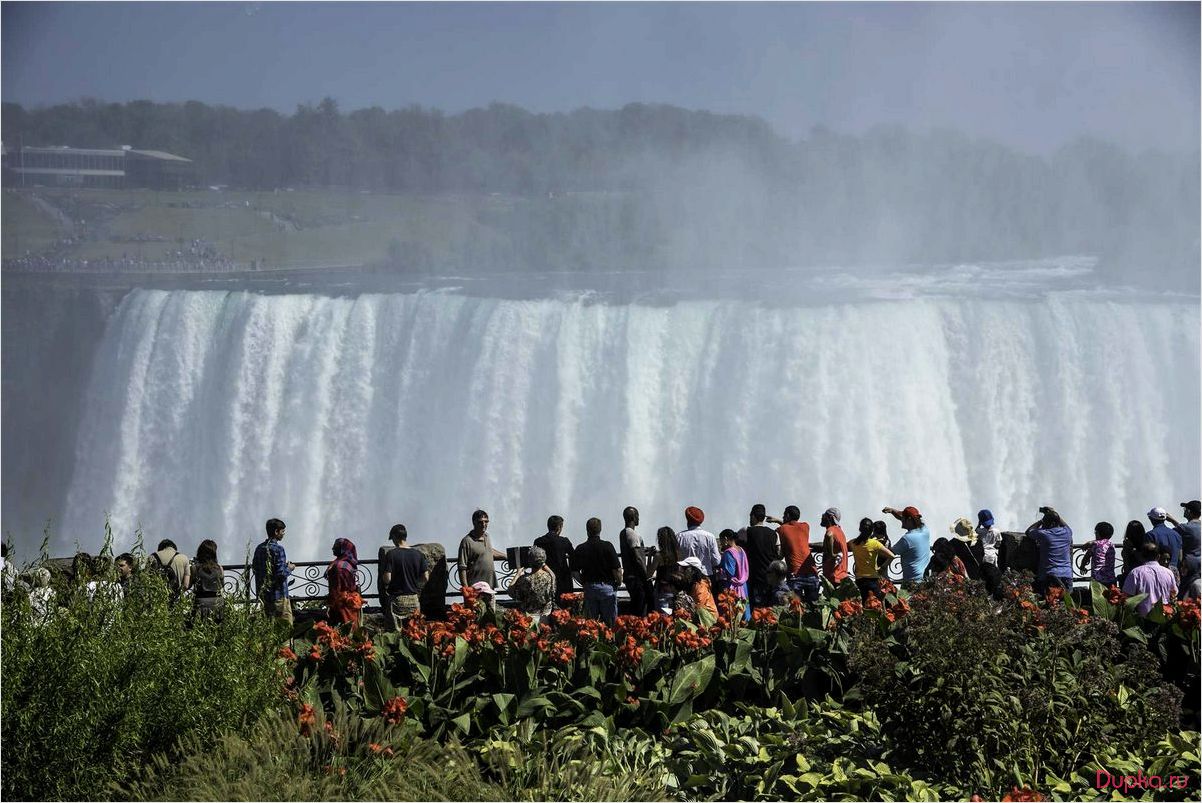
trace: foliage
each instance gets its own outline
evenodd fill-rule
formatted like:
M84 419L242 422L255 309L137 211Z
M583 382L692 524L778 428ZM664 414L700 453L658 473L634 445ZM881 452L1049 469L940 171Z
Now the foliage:
M552 730L537 726L533 719L497 730L487 738L474 742L472 748L491 777L495 777L516 800L663 800L676 782L665 761L669 748L642 731L615 729L610 721L591 726Z
M1157 660L1141 645L1130 641L1125 648L1115 623L1073 607L1070 597L1053 595L1045 608L1037 604L1029 588L1013 588L1002 605L985 595L966 593L962 584L937 581L910 597L911 610L891 646L872 633L857 639L851 662L862 676L857 697L880 717L889 731L906 734L896 752L906 765L959 785L1001 792L1010 779L1024 779L1038 785L1047 774L1067 775L1089 755L1120 739L1137 751L1178 725L1180 691L1161 679Z
M504 789L483 779L474 759L457 743L444 744L416 738L414 726L389 724L383 719L364 720L343 710L329 719L320 710L298 715L273 713L260 719L245 734L231 729L214 738L191 734L182 740L176 753L184 758L176 762L164 756L156 757L145 777L114 789L114 796L137 800L327 800L350 799L400 800L506 800Z
M1166 660L1197 655L1197 607L1189 603L1139 617L1131 601L1097 587L1086 609L1059 595L1042 602L1019 584L998 601L954 581L927 582L914 595L884 583L885 598L862 603L853 583L827 588L821 603L759 610L745 626L735 597L719 596L719 615L620 617L613 629L562 609L536 622L518 611L488 612L470 590L442 622L412 616L398 635L318 623L276 652L282 634L235 608L222 623L188 623L184 609L170 607L158 576L139 578L125 606L63 588L70 604L41 624L21 599L4 609L4 793L11 797L261 798L562 799L947 799L979 794L996 799L1095 798L1092 772L1189 774L1197 790L1197 732L1178 733L1180 678L1171 677ZM45 666L57 668L56 685L44 684Z
M162 579L148 572L136 578L125 604L98 592L91 602L80 586L60 586L59 608L44 620L34 615L27 600L17 593L3 608L2 673L4 750L3 797L10 799L83 799L100 797L110 782L131 778L153 754L170 751L182 733L207 738L281 704L281 663L274 658L277 635L252 613L231 607L221 622L190 621L187 602L171 607Z

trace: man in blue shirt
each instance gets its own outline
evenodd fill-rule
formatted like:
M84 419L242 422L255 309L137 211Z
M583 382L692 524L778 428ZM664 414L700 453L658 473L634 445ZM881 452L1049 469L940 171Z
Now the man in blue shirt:
M1146 514L1152 526L1146 536L1146 543L1155 543L1159 550L1169 554L1168 568L1179 575L1182 546L1182 536L1166 522L1168 517L1165 508L1155 507Z
M289 577L295 565L287 560L286 553L281 542L286 532L286 526L283 521L273 518L266 522L267 539L256 547L252 561L252 569L255 581L257 595L264 605L264 611L268 618L279 618L292 625L293 619L288 592Z
M1073 577L1071 561L1072 530L1052 507L1040 507L1042 518L1027 528L1026 535L1036 542L1039 552L1039 562L1036 583L1036 591L1045 596L1051 586L1058 586L1067 591L1072 591Z
M921 581L931 557L930 534L918 509L912 505L899 510L889 507L884 508L881 512L891 515L900 520L903 528L907 532L894 545L894 550L902 560L903 585L910 586Z

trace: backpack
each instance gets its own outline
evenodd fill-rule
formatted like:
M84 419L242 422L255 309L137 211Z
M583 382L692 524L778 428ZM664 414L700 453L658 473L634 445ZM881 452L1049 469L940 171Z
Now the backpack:
M173 601L178 599L181 593L180 582L175 572L172 570L171 565L175 556L180 554L177 550L165 564L161 559L158 552L152 553L152 557L157 570L163 578Z

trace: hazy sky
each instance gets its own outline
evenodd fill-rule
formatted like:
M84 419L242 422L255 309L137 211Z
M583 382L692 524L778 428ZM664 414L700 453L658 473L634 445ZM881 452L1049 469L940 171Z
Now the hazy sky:
M792 4L594 3L485 4L313 3L3 3L2 10L2 99L33 106L78 99L179 101L193 99L245 108L268 106L291 113L296 104L333 96L344 110L373 105L394 108L416 103L455 112L501 100L536 111L566 111L583 106L612 109L637 100L761 116L787 137L802 137L816 124L855 134L877 123L953 127L1030 150L1044 151L1087 133L1137 149L1146 147L1199 148L1199 3Z

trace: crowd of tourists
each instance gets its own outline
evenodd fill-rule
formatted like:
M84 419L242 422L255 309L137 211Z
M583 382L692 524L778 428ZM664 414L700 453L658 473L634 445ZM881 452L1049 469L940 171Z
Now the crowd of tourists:
M708 611L717 616L716 597L726 590L745 601L744 616L750 618L754 609L788 604L795 598L813 605L823 592L823 578L833 585L854 581L863 600L881 596L892 562L899 560L902 587L912 587L932 575L951 574L979 582L984 592L1000 596L1003 571L1023 564L1017 552L1027 549L1039 594L1056 587L1070 591L1073 583L1073 530L1056 510L1046 506L1025 530L1003 532L989 509L978 511L975 524L968 518L955 519L945 536L935 538L917 507L882 508L884 519L860 518L852 538L844 532L842 511L830 506L819 516L820 542L810 543L811 527L792 504L776 518L756 503L743 527L721 529L717 536L703 527L707 515L695 505L684 509L684 528L659 527L652 543L641 534L638 508L624 508L617 546L602 537L601 519L587 519L584 541L574 546L564 532L564 519L556 514L547 519L547 532L519 551L521 566L506 591L511 603L536 619L571 601L580 588L585 615L613 625L618 611L618 589L626 587L630 614ZM1199 561L1202 502L1182 502L1182 522L1158 506L1146 512L1150 526L1131 520L1116 548L1113 524L1098 521L1084 550L1084 565L1091 579L1131 595L1146 594L1139 611L1144 614L1154 605L1202 595ZM195 618L222 616L224 576L214 540L203 540L191 560L166 538L140 568L130 552L110 558L76 555L73 570L87 598L128 596L136 571L152 571L163 577L174 603L187 595ZM428 545L410 546L406 526L397 523L378 553L379 577L377 590L386 629L399 630L405 619L421 609L421 594L435 566ZM266 522L266 538L255 547L251 565L255 593L268 617L294 621L289 588L296 565L286 558L284 521L273 517ZM472 514L472 528L460 541L455 562L460 588L474 588L488 607L496 607L499 590L496 563L508 557L491 545L488 513L479 509ZM336 538L325 576L328 592L325 615L333 624L361 623L364 600L357 548L349 538ZM36 615L49 616L56 606L49 570L40 566L19 577L5 557L3 572L5 594L21 583ZM901 533L890 536L889 519L899 524Z
M990 510L979 510L976 524L967 518L956 519L945 537L934 538L917 507L883 508L881 513L899 522L902 534L891 540L886 519L861 518L853 538L844 533L842 512L833 506L820 514L821 546L810 544L811 529L796 506L787 506L779 518L768 515L764 504L752 506L746 527L720 530L717 536L703 527L706 513L694 505L684 509L684 528L660 527L652 544L639 533L640 513L634 506L625 508L617 548L601 537L602 521L593 517L586 522L586 541L574 547L563 533L563 517L551 516L545 534L534 540L522 571L509 587L509 595L526 613L536 616L548 613L564 594L582 588L585 615L613 624L617 614L617 590L624 585L629 596L629 613L716 610L715 597L726 590L745 600L745 617L754 609L785 604L795 597L812 604L818 602L824 578L834 585L853 580L864 600L881 594L892 561L900 560L902 585L909 588L933 575L949 573L980 581L986 593L1001 593L1003 534ZM1101 521L1094 526L1094 539L1085 545L1085 564L1092 578L1107 586L1120 585L1126 594L1147 594L1140 611L1181 596L1199 597L1200 502L1182 503L1182 523L1157 506L1147 513L1151 528L1130 521L1121 548L1124 574L1117 576L1112 524ZM1034 549L1035 587L1041 594L1056 586L1071 591L1073 531L1056 510L1046 506L1023 532ZM487 534L488 515L478 510L473 517L473 528L460 543L457 568L462 586L474 586L491 605L496 584L495 560L505 557L493 548Z

